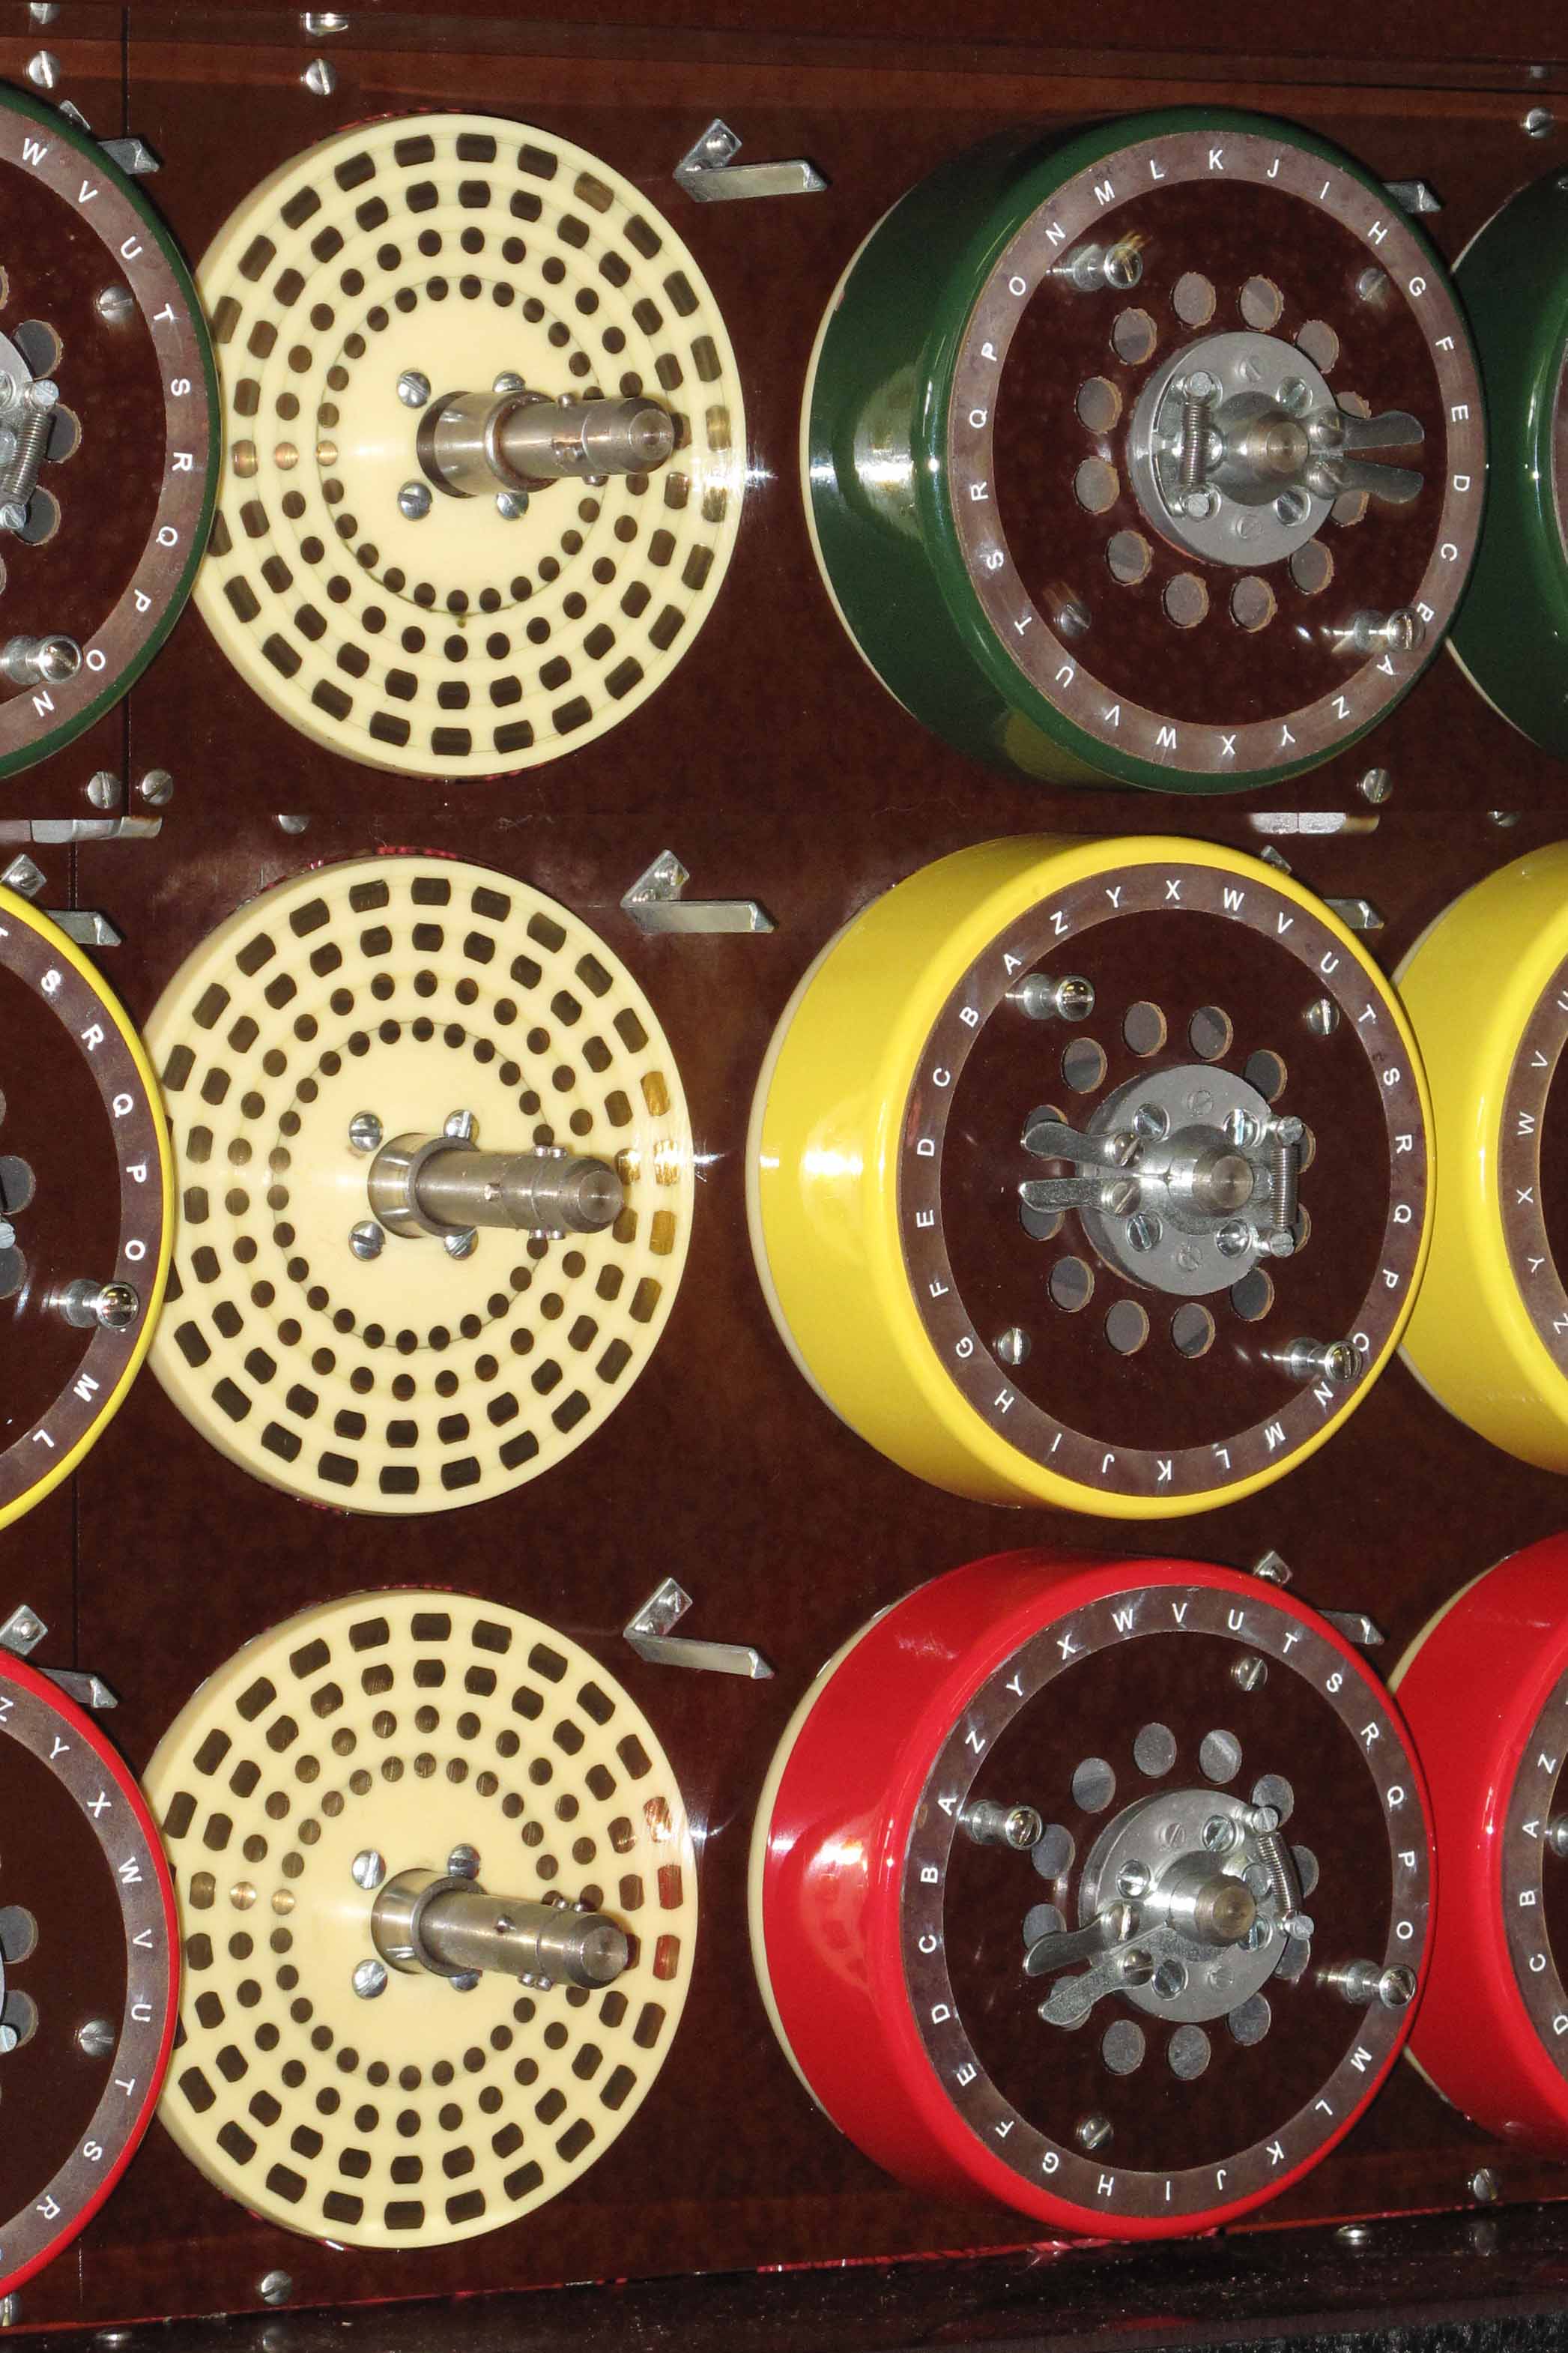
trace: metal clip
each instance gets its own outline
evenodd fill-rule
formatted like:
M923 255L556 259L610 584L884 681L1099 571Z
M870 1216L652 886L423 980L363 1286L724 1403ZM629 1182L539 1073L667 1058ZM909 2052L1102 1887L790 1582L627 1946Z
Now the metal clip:
M99 142L105 155L129 176L144 176L156 173L161 167L161 158L138 136L132 134L124 137L102 140Z
M715 118L674 169L674 179L695 202L706 203L823 192L829 184L813 164L802 158L734 167L731 161L743 143L740 136L720 118Z
M99 910L44 909L43 913L72 941L83 946L104 948L114 947L123 944L123 936L107 915Z
M90 1713L112 1709L119 1704L118 1695L101 1678L90 1672L64 1669L45 1669L45 1673L66 1696L85 1711Z
M1384 925L1384 917L1373 903L1363 897L1344 898L1327 897L1322 903L1354 933L1380 931Z
M1381 1646L1386 1639L1383 1630L1368 1616L1363 1612L1325 1609L1319 1613L1354 1647L1365 1649Z
M0 1646L20 1658L27 1656L47 1635L48 1629L37 1611L23 1601L16 1605L0 1627Z
M1405 212L1414 216L1435 214L1442 209L1442 200L1423 179L1416 178L1405 180L1387 180L1384 184L1388 193Z
M755 900L721 899L685 902L681 895L690 876L672 851L662 852L632 884L621 901L622 910L647 934L766 934L776 928L773 920Z
M771 1678L774 1670L754 1647L670 1637L669 1630L692 1607L691 1597L672 1578L667 1578L640 1608L624 1630L624 1637L639 1656L649 1662L731 1674L752 1680Z

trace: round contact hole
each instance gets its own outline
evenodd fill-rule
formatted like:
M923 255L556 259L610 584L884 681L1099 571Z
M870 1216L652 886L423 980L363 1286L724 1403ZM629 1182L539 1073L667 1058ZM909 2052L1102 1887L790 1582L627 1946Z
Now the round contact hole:
M1112 2073L1124 2076L1134 2073L1142 2063L1145 2054L1146 2043L1143 2031L1131 2019L1118 2018L1108 2026L1102 2038L1101 2055L1104 2065Z
M1023 1923L1023 1941L1026 1950L1044 1936L1061 1933L1066 1925L1064 1915L1056 1905L1048 1903L1035 1905L1026 1913Z
M1170 1329L1173 1345L1184 1358L1194 1359L1206 1354L1215 1337L1215 1325L1211 1313L1198 1302L1185 1302L1172 1315Z
M1267 276L1253 276L1245 282L1238 298L1238 307L1245 324L1258 331L1269 331L1277 325L1283 311L1283 300L1278 285Z
M1271 621L1277 609L1277 601L1273 591L1267 582L1255 575L1247 575L1237 584L1231 594L1230 609L1232 618L1240 628L1250 633L1262 629Z
M1079 419L1088 430L1098 435L1110 432L1121 416L1122 405L1121 393L1110 380L1100 375L1089 379L1080 386L1076 405Z
M1315 538L1296 550L1289 559L1289 571L1295 586L1305 596L1318 596L1329 586L1333 576L1334 564L1331 552Z
M1085 1307L1092 1295L1094 1282L1092 1271L1087 1262L1074 1255L1058 1261L1047 1280L1047 1289L1053 1303L1064 1312L1076 1313Z
M1097 1813L1103 1811L1110 1803L1115 1794L1116 1781L1113 1770L1106 1759L1091 1757L1081 1761L1074 1772L1071 1784L1072 1799L1084 1812Z
M1079 505L1092 514L1103 514L1114 504L1120 493L1120 478L1115 468L1107 461L1097 457L1090 457L1080 463L1074 476L1074 492Z
M1203 273L1188 271L1177 280L1172 294L1172 304L1179 319L1188 327L1197 327L1206 324L1214 314L1216 301L1215 286Z
M1107 1060L1105 1052L1095 1040L1078 1038L1063 1050L1060 1067L1065 1083L1077 1093L1090 1093L1100 1085L1106 1074Z
M1231 1781L1238 1771L1242 1757L1241 1745L1232 1732L1215 1729L1205 1736L1199 1746L1199 1766L1205 1778L1216 1784L1223 1785Z
M1113 534L1106 546L1106 561L1113 577L1120 585L1138 585L1147 576L1152 562L1152 551L1149 542L1138 532L1123 530Z
M1167 585L1163 595L1163 606L1167 617L1174 627L1184 629L1195 627L1205 617L1209 608L1208 592L1202 580L1192 573L1178 573Z
M1224 1008L1210 1005L1202 1007L1192 1016L1188 1025L1188 1041L1193 1052L1203 1061L1215 1061L1226 1053L1232 1042L1233 1026Z
M1146 1778L1158 1778L1168 1773L1175 1762L1178 1744L1169 1727L1160 1723L1152 1723L1141 1727L1133 1741L1133 1758L1138 1768Z
M1122 1037L1129 1049L1139 1057L1147 1058L1158 1052L1166 1041L1167 1025L1162 1008L1149 1000L1139 1000L1129 1007L1123 1019Z
M1152 316L1142 308L1128 308L1120 312L1113 324L1110 338L1112 348L1124 363L1136 366L1144 364L1152 355L1158 342L1158 331Z
M1105 1336L1110 1346L1121 1356L1131 1356L1137 1353L1147 1341L1150 1326L1147 1314L1138 1303L1123 1298L1115 1303L1107 1313L1104 1324Z
M1046 1880L1055 1880L1062 1876L1070 1867L1076 1856L1076 1843L1069 1831L1059 1822L1046 1825L1040 1839L1031 1850L1031 1860L1036 1872Z
M1201 2075L1210 2064L1211 2050L1209 2038L1201 2027L1189 2022L1180 2026L1173 2035L1167 2048L1167 2061L1172 2073L1180 2080L1190 2081Z
M1340 339L1332 327L1321 320L1309 318L1298 331L1295 338L1296 345L1321 372L1326 374L1333 367L1340 354Z
M1230 1287L1227 1296L1232 1309L1240 1320L1250 1323L1259 1321L1268 1314L1274 1301L1274 1283L1268 1273L1260 1267L1255 1267Z
M1294 1788L1284 1776L1269 1773L1259 1777L1253 1785L1251 1796L1253 1805L1272 1807L1278 1813L1281 1826L1289 1820L1294 1809Z
M1331 510L1331 520L1339 527L1353 527L1363 521L1369 510L1369 496L1364 491L1351 491L1343 493L1335 501Z
M1270 1050L1258 1050L1248 1056L1243 1069L1244 1081L1272 1104L1279 1097L1286 1085L1287 1069L1282 1058Z
M1233 2039L1242 2047L1251 2047L1261 2042L1268 2035L1272 2021L1271 2006L1262 1994L1255 1994L1230 2012L1226 2021Z

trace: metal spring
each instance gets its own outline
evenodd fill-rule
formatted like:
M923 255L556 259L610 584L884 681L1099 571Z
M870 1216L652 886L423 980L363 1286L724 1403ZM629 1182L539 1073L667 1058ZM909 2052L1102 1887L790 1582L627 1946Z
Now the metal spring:
M1292 1231L1297 1221L1300 1145L1296 1141L1285 1141L1276 1135L1271 1144L1270 1159L1274 1222L1281 1229Z
M53 407L29 406L26 420L20 429L16 452L9 464L0 470L0 506L15 502L26 506L35 488L45 456L54 417Z
M1184 393L1181 419L1181 444L1179 462L1179 488L1184 494L1202 488L1206 472L1209 422L1209 398L1189 392Z

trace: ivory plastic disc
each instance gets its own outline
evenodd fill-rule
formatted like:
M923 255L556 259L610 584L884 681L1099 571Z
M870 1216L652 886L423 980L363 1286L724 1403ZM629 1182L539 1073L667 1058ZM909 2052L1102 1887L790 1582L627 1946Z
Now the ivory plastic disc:
M633 979L596 934L527 885L475 865L391 855L309 872L246 904L186 960L154 1008L147 1036L170 1112L180 1192L170 1303L152 1350L156 1375L186 1416L228 1457L277 1486L347 1509L391 1514L441 1510L505 1492L552 1467L599 1428L646 1364L672 1304L686 1255L694 1198L690 1130L680 1082L656 1017ZM555 1145L615 1163L626 1205L610 1230L561 1240L483 1229L467 1259L453 1259L437 1238L388 1236L378 1258L360 1260L349 1237L368 1217L368 1157L349 1141L355 1113L374 1112L384 1134L438 1134L454 1110L471 1110L485 1149Z
M734 355L719 310L688 248L632 185L573 143L494 118L434 115L353 127L296 158L252 193L216 237L198 273L217 347L228 439L219 512L197 594L205 620L244 676L291 724L337 753L385 768L454 775L513 771L587 744L639 704L679 661L713 605L735 541L745 477L744 406ZM525 513L506 520L490 499L436 495L422 517L400 512L399 490L423 479L415 449L418 416L399 396L400 381L422 375L435 394L487 390L508 373L549 398L649 395L676 419L676 453L657 471L536 489Z
M304 2233L365 2245L436 2244L477 2235L529 2214L601 2158L650 2090L673 2041L690 1978L697 1916L694 1852L686 1811L669 1764L644 1715L595 1660L551 1626L482 1599L405 1591L363 1594L305 1611L244 1647L195 1694L158 1746L146 1782L174 1870L185 1970L182 2041L159 2113L178 2143L213 2182L267 2219ZM355 1993L354 1969L375 1954L369 1920L375 1895L354 1877L355 1856L378 1853L387 1872L445 1867L457 1846L474 1850L479 1884L518 1901L583 1900L615 1915L631 1938L631 1964L607 1989L521 1989L513 1977L487 1971L468 1992L432 1974L392 1972L373 1999Z

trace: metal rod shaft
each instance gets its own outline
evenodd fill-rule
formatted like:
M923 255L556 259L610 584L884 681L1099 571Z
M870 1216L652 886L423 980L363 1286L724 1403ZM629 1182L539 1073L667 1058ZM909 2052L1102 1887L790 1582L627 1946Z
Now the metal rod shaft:
M421 1970L449 1978L487 1970L586 1987L609 1985L629 1965L630 1945L625 1930L607 1914L487 1894L474 1883L416 1870L400 1873L385 1883L377 1895L372 1914L372 1936L383 1961L406 1974Z
M675 422L667 408L641 396L598 401L552 400L519 389L500 394L456 392L430 405L420 420L416 445L420 462L431 481L449 493L468 497L529 491L552 480L649 472L668 460L675 447Z
M613 1226L625 1203L621 1181L614 1167L603 1159L538 1150L506 1153L482 1151L462 1141L412 1134L395 1136L376 1154L368 1176L369 1204L383 1226L403 1235L463 1233L479 1227L540 1232L592 1233Z

